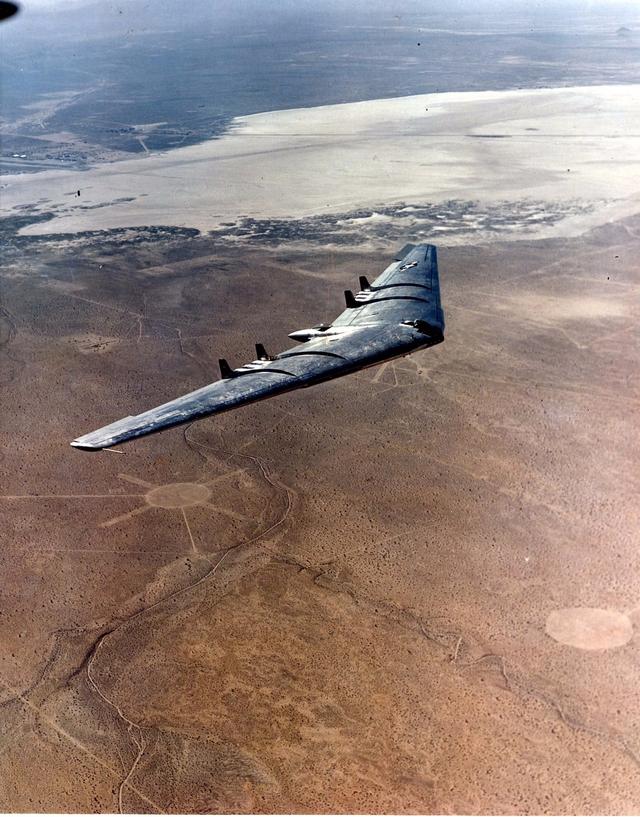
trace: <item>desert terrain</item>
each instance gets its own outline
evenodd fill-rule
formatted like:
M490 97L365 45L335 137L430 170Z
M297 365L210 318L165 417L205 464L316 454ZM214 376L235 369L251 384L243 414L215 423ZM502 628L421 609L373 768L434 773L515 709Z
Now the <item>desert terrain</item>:
M121 6L82 0L63 5L46 0L27 0L20 14L0 28L0 173L34 173L46 168L86 169L93 164L204 143L227 132L235 118L257 113L453 91L475 91L605 85L637 82L640 65L640 16L634 3L592 3L579 5L563 0L550 0L541 6L522 2L455 5L441 0L405 0L401 10L386 2L325 0L300 0L293 6L262 0L246 0L241 4L191 0L190 5L129 0Z
M640 19L631 4L401 4L306 2L276 4L264 15L265 2L176 4L130 0L126 4L29 5L2 28L0 356L0 810L9 812L634 814L640 809L639 528L640 97L638 84ZM286 333L335 318L361 274L375 279L405 242L437 244L447 337L439 346L358 374L93 454L71 448L70 440L121 417L143 411L217 379L220 356L237 365L253 358L255 341L276 353L291 344Z
M24 235L62 234L153 225L196 228L229 237L237 236L279 241L297 239L294 229L304 220L313 228L319 221L327 240L349 244L404 235L420 240L424 219L419 208L445 208L450 201L492 209L489 220L473 212L443 213L431 235L460 238L526 235L533 237L578 235L586 229L638 211L640 85L604 86L431 94L255 114L234 119L229 131L217 139L170 151L96 166L86 171L48 170L35 174L4 175L0 192L3 210L27 209L43 218L21 229Z
M376 276L395 249L332 247L312 243L274 246L169 229L40 236L17 235L35 214L4 221L7 234L2 290L2 387L0 512L2 516L0 807L5 811L576 813L635 813L640 802L637 681L640 592L638 553L638 265L640 218L632 216L568 237L439 244L439 261L448 335L443 345L376 369L93 455L70 448L69 440L116 418L147 408L217 378L216 358L251 359L254 340L282 349L288 331L329 319L341 310L342 291L363 274Z

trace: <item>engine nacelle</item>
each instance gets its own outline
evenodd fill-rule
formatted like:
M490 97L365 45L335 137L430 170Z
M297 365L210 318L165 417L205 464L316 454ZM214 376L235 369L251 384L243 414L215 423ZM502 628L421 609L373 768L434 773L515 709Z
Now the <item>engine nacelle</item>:
M306 329L297 330L287 335L292 339L304 343L314 338L323 337L330 335L340 334L340 330L332 330L331 325L322 325Z

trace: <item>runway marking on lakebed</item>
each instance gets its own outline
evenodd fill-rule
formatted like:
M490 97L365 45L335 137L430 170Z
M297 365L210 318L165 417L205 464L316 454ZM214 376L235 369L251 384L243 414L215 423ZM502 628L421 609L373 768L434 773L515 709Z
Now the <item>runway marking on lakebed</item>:
M214 477L206 477L194 482L179 482L160 485L149 482L134 475L119 473L119 478L147 490L137 493L92 494L30 494L0 495L0 500L12 501L27 500L84 500L107 499L111 500L128 499L142 499L145 503L122 514L110 518L98 525L99 528L108 528L127 521L154 508L179 511L188 536L191 551L195 553L199 552L187 515L186 509L194 506L204 507L240 522L250 522L250 517L235 510L222 507L210 501L212 494L212 486L221 481L246 472L247 468L237 468ZM52 552L111 552L118 553L122 551L113 551L72 548L46 549Z
M576 607L556 610L552 611L547 618L545 630L550 637L561 644L584 650L602 650L623 647L633 638L634 632L633 623L628 615L616 610L585 607Z
M146 505L141 505L123 514L111 518L101 523L98 527L107 528L127 521L154 508L180 511L181 517L187 532L191 549L195 553L199 552L187 517L186 508L198 506L207 508L241 522L251 521L247 516L234 510L217 505L209 501L212 495L211 486L224 479L237 474L246 469L235 469L217 477L197 482L180 482L157 485L128 474L118 474L119 478L148 489L145 493L129 495L144 499Z

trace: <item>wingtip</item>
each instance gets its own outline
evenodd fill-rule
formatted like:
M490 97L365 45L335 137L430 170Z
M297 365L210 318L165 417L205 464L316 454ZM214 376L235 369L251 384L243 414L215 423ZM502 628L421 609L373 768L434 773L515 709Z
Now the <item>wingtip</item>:
M98 451L103 450L104 446L100 445L92 444L88 443L81 438L73 440L70 444L71 446L80 450L89 451Z

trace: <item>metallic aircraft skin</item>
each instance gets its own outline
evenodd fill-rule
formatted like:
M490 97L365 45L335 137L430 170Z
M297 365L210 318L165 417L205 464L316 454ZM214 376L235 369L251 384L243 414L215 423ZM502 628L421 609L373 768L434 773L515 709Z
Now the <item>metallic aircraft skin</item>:
M232 370L225 360L220 361L222 379L141 414L127 417L74 440L70 445L85 450L100 450L128 440L299 388L311 386L442 342L444 338L444 315L441 306L436 247L428 244L406 246L398 253L394 262L371 284L363 277L359 278L361 289L356 295L345 290L347 309L331 324L293 332L290 337L304 342L271 358L259 343L256 347L258 359Z

